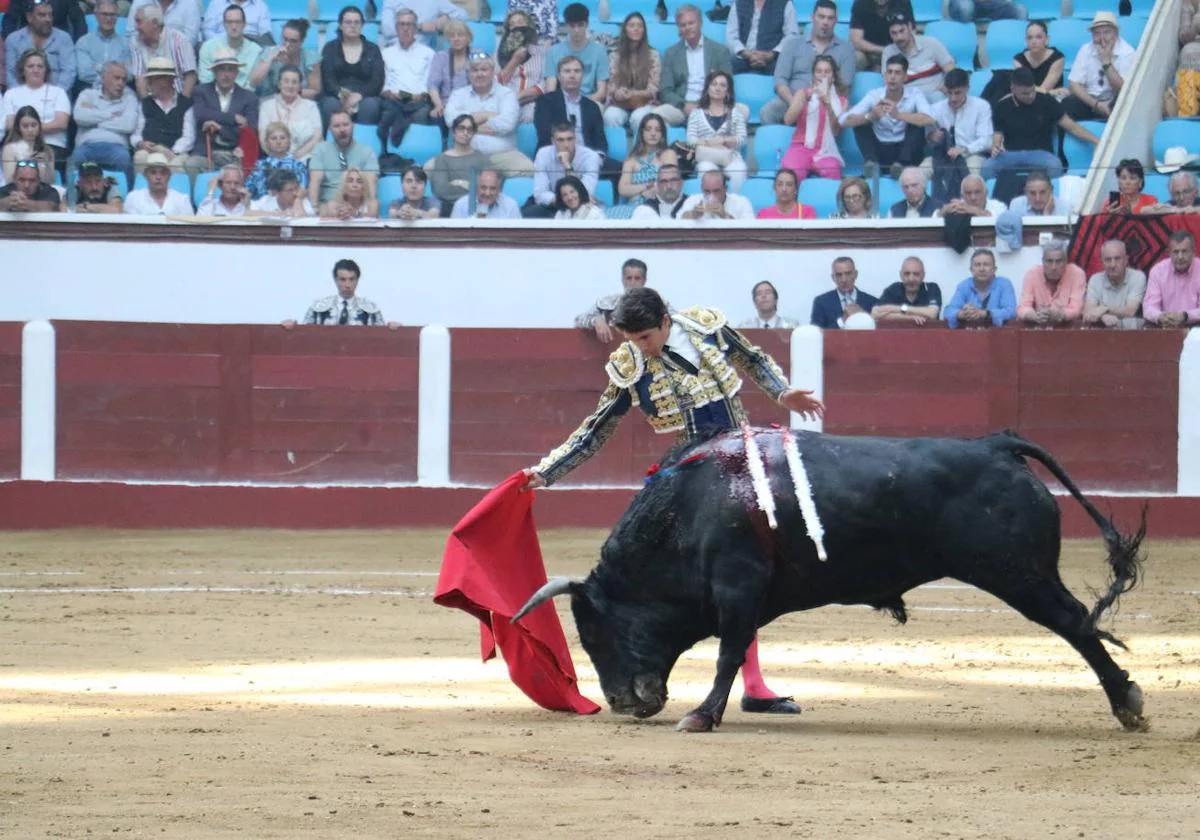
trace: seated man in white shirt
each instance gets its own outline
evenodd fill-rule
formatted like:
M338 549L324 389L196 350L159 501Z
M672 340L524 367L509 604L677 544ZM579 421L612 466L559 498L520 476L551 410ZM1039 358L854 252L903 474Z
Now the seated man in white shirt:
M504 173L504 177L533 176L534 164L516 148L516 130L520 113L518 101L512 90L495 82L495 60L483 52L473 52L468 63L469 84L453 91L446 103L444 117L447 127L461 114L469 112L475 120L478 129L471 143L475 149L490 156L493 164Z
M781 316L778 312L778 291L770 281L763 280L752 287L752 298L756 311L754 318L747 319L738 324L739 329L749 328L768 329L792 329L799 326L799 321Z
M190 216L194 215L191 202L187 195L169 188L171 170L168 158L159 152L151 152L146 156L144 172L148 187L130 191L124 204L124 214L138 215L173 216L177 215Z
M928 102L920 91L905 85L909 64L904 55L896 54L888 58L884 70L884 87L869 91L862 100L841 115L839 122L845 127L852 128L865 161L864 177L871 178L879 166L891 167L893 177L897 177L905 166L918 166L924 156L925 129L935 124Z
M295 173L288 170L274 170L267 179L268 194L252 202L246 216L260 216L298 218L314 217L316 214Z
M635 220L675 220L688 197L682 190L683 184L682 176L678 166L673 164L664 164L659 167L656 183L656 197L643 202L634 209L631 218Z
M571 174L579 178L590 194L594 196L601 166L600 156L594 151L578 143L575 127L568 123L558 123L552 129L552 145L541 147L535 156L533 202L522 209L522 216L530 218L553 218L556 199L555 186L561 178Z
M921 164L922 169L933 184L933 195L943 202L958 192L957 185L966 174L979 174L986 158L990 156L994 138L991 105L982 98L969 95L970 74L960 68L954 68L945 75L945 98L933 103L930 108L935 124L934 130L927 137L930 154Z
M1115 102L1131 72L1135 56L1134 48L1120 37L1117 18L1111 11L1099 11L1089 27L1093 40L1079 49L1068 77L1070 94L1062 103L1065 114L1075 121L1090 119L1108 120Z
M476 192L473 196L469 193L456 200L451 213L451 219L479 218L496 219L521 219L521 212L515 200L501 192L502 179L500 173L493 169L484 169L478 174Z
M727 179L721 171L711 170L704 173L701 178L702 194L686 199L678 214L678 218L694 220L699 219L755 219L755 213L749 200L742 196L729 193L727 189Z
M1008 209L1003 202L988 198L986 182L979 175L968 175L962 181L960 187L960 197L951 199L934 213L934 217L943 217L950 214L954 214L996 218Z
M429 72L435 52L416 37L418 23L416 13L406 8L401 8L394 17L398 40L382 51L385 68L385 82L381 93L382 105L378 129L381 140L398 146L411 123L429 124L432 104L428 91Z
M408 9L417 17L417 29L422 41L430 45L443 31L446 25L452 20L466 21L469 17L464 10L448 0L384 0L379 17L381 22L380 43L381 49L396 42L400 31L395 25L396 14L402 9Z
M243 216L249 208L250 195L245 186L243 173L240 164L229 164L222 167L218 178L210 181L207 195L197 209L196 215L211 217L232 217ZM219 196L216 190L219 186Z

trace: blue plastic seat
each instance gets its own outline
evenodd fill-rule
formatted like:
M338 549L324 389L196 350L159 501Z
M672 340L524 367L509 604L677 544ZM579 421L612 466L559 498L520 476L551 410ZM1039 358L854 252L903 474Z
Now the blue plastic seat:
M881 218L886 217L891 206L898 202L903 201L905 197L898 181L890 178L880 178L878 192L878 213Z
M508 177L504 182L502 192L516 201L519 206L523 206L529 198L533 196L534 182L533 177L521 177Z
M1028 20L1049 21L1057 19L1062 16L1062 0L1022 0L1026 7L1028 15Z
M757 130L753 138L754 152L759 176L773 177L779 167L781 159L789 147L795 130L794 126L780 125L762 125Z
M1175 146L1183 146L1191 153L1200 153L1200 123L1194 120L1178 119L1163 119L1155 128L1152 147L1155 161L1163 161L1166 149Z
M531 160L533 160L538 149L538 140L536 127L531 123L521 123L517 125L516 138L516 144L519 151Z
M383 48L383 37L381 27L381 23L377 21L365 21L363 25L362 32L363 38ZM337 37L334 33L333 37Z
M1096 147L1069 134L1065 134L1063 144L1063 151L1067 161L1068 174L1085 176L1091 168L1095 153ZM1080 125L1090 131L1098 137L1102 137L1106 126L1105 122L1095 121L1080 121Z
M921 23L926 23L943 19L942 4L942 0L912 0L913 15L916 22Z
M704 38L725 46L726 36L726 26L725 22L717 22L711 21L705 18L702 23L701 31Z
M209 182L218 177L220 172L212 171L214 172L200 172L195 175L192 191L192 197L193 205L198 208L207 195Z
M1064 73L1070 69L1080 48L1091 41L1091 35L1087 28L1089 21L1073 18L1063 18L1050 22L1049 27L1049 34L1050 44L1060 50L1065 56L1064 67Z
M1011 68L1014 55L1025 49L1025 32L1027 21L1006 19L989 22L985 38L985 50L990 66L994 68Z
M393 147L389 139L388 151L394 151L402 157L412 160L422 165L443 151L443 140L440 128L436 125L411 124L407 129L398 147Z
M864 161L864 157L859 148L856 138L852 129L842 129L837 138L839 150L844 161L843 175L856 175L861 174Z
M489 55L495 54L497 45L496 29L494 24L489 22L468 21L467 25L472 34L471 50L483 50Z
M608 22L620 23L630 14L635 11L641 13L648 21L657 19L655 4L645 2L645 0L608 0L609 13Z
M669 126L667 130L667 142L669 145L678 142L686 142L687 136L686 126Z
M402 177L398 175L385 175L378 180L376 193L379 206L379 218L388 218L388 209L392 202L403 197L403 184Z
M684 182L682 192L681 194L686 194L687 196L698 195L702 194L701 181L700 177L694 177L685 181Z
M968 91L971 96L981 96L983 91L991 80L994 72L990 69L981 69L973 72L970 79Z
M1079 19L1090 21L1098 11L1108 11L1115 15L1119 15L1119 0L1073 0L1073 8L1072 17Z
M738 193L748 199L756 213L775 204L775 196L772 178L751 178L744 182Z
M489 0L488 4L491 12L490 19L493 23L502 24L507 16L509 4L508 0Z
M1137 15L1128 17L1119 18L1120 28L1120 37L1127 41L1130 45L1136 49L1139 45L1145 30L1148 23L1148 18L1144 16Z
M597 184L596 188L592 196L593 200L602 204L608 207L612 207L616 203L613 186L611 180L600 180Z
M283 20L300 18L309 19L309 0L272 0L270 7L273 19L279 19Z
M834 33L837 38L842 41L849 42L850 38L850 29L848 21L839 21L834 27ZM842 8L846 7L844 3Z
M1151 195L1158 199L1162 203L1169 203L1170 199L1169 184L1170 176L1154 172L1148 172L1145 178L1144 193Z
M622 162L627 158L629 145L625 127L605 126L605 135L608 147L608 159Z
M752 124L760 123L760 112L763 106L769 102L775 97L773 76L746 73L734 75L734 89L736 101L746 105L750 110L748 122Z
M926 26L924 34L941 42L954 59L957 66L970 71L975 65L975 55L978 47L976 26L972 24L943 20L935 20Z
M806 178L800 185L798 199L801 203L813 206L818 218L827 218L838 210L837 203L837 193L840 185L839 181L833 179L813 178Z
M129 190L126 174L122 171L114 170L104 170L102 175L113 179L123 201L127 197Z
M650 46L661 53L666 51L670 47L680 40L677 26L672 22L653 22L647 21L647 36Z
M852 106L861 101L869 91L883 87L884 83L882 74L869 71L860 71L855 74L850 91L848 103Z

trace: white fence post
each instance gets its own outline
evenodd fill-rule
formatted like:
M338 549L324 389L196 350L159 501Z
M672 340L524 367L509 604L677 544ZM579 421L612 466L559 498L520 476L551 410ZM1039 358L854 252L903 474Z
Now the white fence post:
M813 391L817 398L824 400L823 365L824 361L823 334L820 328L810 325L794 328L791 337L791 352L790 381L793 387ZM792 428L819 432L823 430L822 420L805 420L799 414L792 412L790 424Z
M21 445L21 479L26 480L54 481L56 475L56 339L54 327L48 320L26 322L22 335Z
M1179 371L1178 456L1177 494L1183 496L1200 496L1200 329L1188 330L1180 356Z
M449 330L440 324L422 327L419 342L419 386L417 479L421 486L448 486L450 482L451 344Z

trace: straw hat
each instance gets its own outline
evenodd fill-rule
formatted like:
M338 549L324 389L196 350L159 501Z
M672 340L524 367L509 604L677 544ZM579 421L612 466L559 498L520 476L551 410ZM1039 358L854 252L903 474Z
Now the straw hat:
M163 57L151 58L147 64L145 75L146 77L163 76L170 76L174 77L176 73L174 62L169 58Z
M170 165L167 157L160 152L153 152L147 155L144 167L146 170L157 167L169 169Z
M1091 23L1088 27L1089 31L1101 26L1111 26L1119 30L1119 26L1116 15L1109 11L1098 11L1095 15Z
M1200 154L1190 153L1184 146L1175 146L1165 149L1162 161L1156 161L1156 169L1163 174L1171 174L1200 159Z
M235 66L240 68L244 66L240 60L237 53L228 48L221 48L214 51L211 67L215 68L219 66Z

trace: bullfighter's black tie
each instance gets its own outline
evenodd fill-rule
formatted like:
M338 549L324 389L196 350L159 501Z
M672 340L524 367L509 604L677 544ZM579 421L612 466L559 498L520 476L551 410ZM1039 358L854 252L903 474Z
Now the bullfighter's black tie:
M343 300L340 314L338 320L338 325L346 325L349 323L348 302L349 301Z
M664 355L676 366L680 369L693 375L698 374L698 369L689 361L685 357L673 350L668 346L664 346Z

